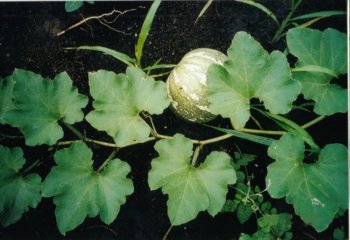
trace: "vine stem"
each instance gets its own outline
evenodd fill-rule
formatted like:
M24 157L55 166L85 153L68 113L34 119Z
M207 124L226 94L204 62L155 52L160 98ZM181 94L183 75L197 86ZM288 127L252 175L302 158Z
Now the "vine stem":
M86 137L77 129L71 125L66 123L63 120L61 121L64 126L65 126L70 130L79 138L83 141L86 141Z
M243 132L257 134L272 135L282 135L286 132L284 131L267 130L254 129L244 128L238 130Z
M198 158L200 151L201 150L203 145L198 145L195 149L191 162L191 166L193 166L193 168L196 164L196 162Z
M162 239L163 240L167 240L167 238L170 232L174 226L175 225L171 225L166 232Z
M323 120L323 118L324 120L326 116L320 116L312 120L301 126L301 127L305 129Z
M77 129L72 126L68 124L64 123L65 127L66 126L77 135L82 141L94 143L103 146L115 148L121 148L117 144L88 138L82 135ZM234 136L230 134L225 134L210 139L202 140L190 139L194 145L195 144L200 145L201 147L205 145L225 140ZM282 135L286 133L285 131L266 130L256 129L243 128L238 131L240 131L254 134L271 135ZM124 146L123 147L127 147L144 143L157 140L158 139L173 139L173 137L171 136L160 134L155 131L151 131L152 137L149 137L146 141L142 142L137 141ZM320 116L308 122L301 126L302 128L306 129L325 119L325 116ZM72 140L68 141L64 141L58 142L58 145L69 145L78 140Z
M98 169L97 172L101 172L108 163L113 159L116 154L118 150L119 149L116 149L112 151L112 152L108 157L102 164Z
M22 173L24 175L29 172L35 167L41 165L41 159L37 159L37 160L33 162L30 166L25 169Z

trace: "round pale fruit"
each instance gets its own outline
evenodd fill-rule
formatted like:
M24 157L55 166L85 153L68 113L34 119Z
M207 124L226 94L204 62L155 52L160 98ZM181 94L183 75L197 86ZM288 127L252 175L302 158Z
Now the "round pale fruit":
M193 122L197 122L201 123L210 121L216 117L216 116L209 112L209 103L207 99L207 78L206 76L209 66L215 63L222 65L227 58L226 55L216 50L207 48L200 48L191 51L185 55L171 72L167 80L167 87L168 95L171 100L171 108L176 114L182 118Z

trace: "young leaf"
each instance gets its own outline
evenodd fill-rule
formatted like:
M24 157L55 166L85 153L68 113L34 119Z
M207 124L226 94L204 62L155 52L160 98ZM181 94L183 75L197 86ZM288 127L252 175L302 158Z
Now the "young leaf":
M287 36L287 42L290 53L298 58L296 65L297 69L303 67L310 65L320 66L327 69L338 76L347 72L347 52L346 35L334 29L327 29L323 32L305 28L295 28L288 31ZM339 112L347 112L347 91L336 84L331 84L330 82L333 77L329 73L315 72L294 72L292 76L302 84L302 92L305 98L314 100L315 102L314 112L320 115L330 115Z
M78 9L82 6L83 2L84 1L74 0L66 0L65 3L65 11L68 12L72 12Z
M0 79L0 124L6 124L5 118L5 114L9 111L15 108L15 106L13 100L13 93L14 81L13 81L11 76L8 77L4 79Z
M173 225L179 225L187 222L195 218L200 211L206 210L213 216L217 214L222 208L226 200L227 188L227 184L234 184L236 180L235 172L230 163L230 158L226 153L220 152L213 152L208 155L204 163L195 169L190 163L190 159L193 153L192 148L193 146L191 141L182 135L176 134L173 139L166 139L158 141L154 146L160 156L152 160L152 166L148 176L148 181L151 191L162 187L162 192L168 195L168 214L170 221Z
M1 225L5 227L18 221L22 216L22 214L28 211L29 207L36 208L41 199L40 191L41 183L41 177L37 174L31 174L24 176L19 173L19 171L25 163L25 159L23 157L23 150L17 147L10 149L1 145L0 146L0 160L1 164L0 173L0 219Z
M71 124L83 120L83 112L80 110L87 105L88 99L83 95L79 94L76 88L72 86L72 82L67 73L63 72L56 76L54 80L48 79L29 71L17 69L12 73L12 78L15 82L13 93L15 100L16 109L9 111L5 116L5 121L15 127L19 127L24 135L26 140L26 144L30 146L42 144L52 145L58 140L63 137L63 129L58 125L57 121L62 119L65 122Z
M212 65L208 70L207 76L208 82L208 99L210 103L210 111L214 114L219 114L225 117L229 117L235 129L239 129L244 127L250 116L250 99L255 97L263 101L266 108L271 112L275 114L284 114L290 111L293 102L299 94L300 88L299 83L291 79L291 72L286 58L280 51L273 51L270 55L263 49L261 45L248 34L244 32L240 32L236 34L228 51L228 60L224 62L224 66L216 65Z
M339 207L346 209L348 205L347 158L347 148L340 144L328 144L320 151L318 162L310 164L303 163L305 147L302 138L286 134L268 148L268 155L276 161L268 166L268 173L266 177L266 182L270 184L268 191L272 197L279 198L286 197L286 201L294 206L295 213L303 219L305 223L312 225L318 231L324 231L332 221Z
M94 217L99 214L101 219L104 223L109 224L117 217L121 205L125 203L126 197L133 192L133 182L125 176L131 171L128 164L118 159L111 160L105 168L100 172L95 172L92 167L92 151L82 142L75 142L68 148L57 151L54 157L57 166L53 167L51 171L43 183L42 190L43 197L54 197L56 220L58 225L59 231L63 234L75 228L82 223L87 216Z
M113 137L115 142L121 147L136 141L143 142L147 140L151 130L149 126L138 114L142 111L146 111L151 114L161 114L165 108L169 105L169 101L167 97L166 87L164 82L156 81L152 78L147 76L141 70L134 67L128 67L125 74L116 74L112 72L101 70L97 72L89 73L89 82L91 95L94 99L93 105L94 110L89 113L86 118L89 123L98 130L106 131L109 135Z
M251 203L250 202L246 203L241 202L238 206L237 211L237 217L240 224L243 224L248 221L252 214L253 214L252 207Z
M291 220L292 216L290 214L286 213L283 213L279 214L266 214L259 218L258 220L258 224L261 229L266 232L270 232L274 234L277 237L282 237L285 233L291 229L292 224Z
M275 235L274 237L271 233L267 233L261 230L260 230L256 232L251 236L250 236L246 234L242 233L239 239L240 240L276 240Z

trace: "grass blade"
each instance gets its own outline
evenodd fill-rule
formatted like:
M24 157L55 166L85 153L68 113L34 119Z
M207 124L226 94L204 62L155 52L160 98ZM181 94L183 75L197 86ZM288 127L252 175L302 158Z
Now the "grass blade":
M258 9L262 11L272 18L277 24L278 26L279 24L279 23L276 17L272 11L267 8L263 5L252 0L235 0L235 1L247 4L257 8Z
M215 0L208 0L207 2L201 10L195 21L195 23L197 22L200 17L202 17L202 16L207 10L213 2Z
M147 71L149 71L157 69L160 69L173 68L177 65L175 64L157 64L155 65L154 65L147 67L142 70Z
M291 19L289 20L292 21L306 19L310 18L327 17L339 15L343 15L347 13L344 11L319 11L317 12L309 13L304 15L298 16Z
M261 136L256 135L239 131L231 129L216 127L204 124L207 126L217 130L231 135L239 138L247 140L253 142L268 146L270 146L273 141L275 141L275 139L267 137Z
M315 65L306 65L304 66L291 69L292 72L314 72L325 73L333 77L338 78L337 74L333 71L331 69Z
M145 41L146 40L150 29L156 12L160 4L161 0L154 0L154 1L149 10L143 23L138 39L136 46L135 53L137 64L140 68L141 66L141 60L143 52L143 49Z
M273 114L272 113L259 110L262 114L270 118L271 119L278 125L286 131L301 137L302 139L314 149L320 149L319 147L314 141L310 134L302 127L296 123L286 118L279 115Z
M126 54L104 47L98 46L81 46L77 48L66 48L68 49L87 50L96 51L101 52L107 55L109 55L122 62L128 65L128 66L132 66L136 64L136 63L135 59L132 58Z

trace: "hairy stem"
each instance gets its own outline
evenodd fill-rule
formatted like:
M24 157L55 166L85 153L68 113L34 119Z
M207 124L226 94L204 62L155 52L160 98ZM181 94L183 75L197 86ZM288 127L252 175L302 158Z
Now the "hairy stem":
M41 165L41 159L37 159L37 160L33 162L30 166L25 169L22 173L24 175L31 171L31 170L37 166Z
M101 172L108 163L113 159L116 154L118 150L119 149L114 149L107 159L106 159L98 169L97 172Z
M267 130L255 129L243 128L238 130L243 132L255 134L272 135L282 135L286 132L284 131Z
M324 119L325 119L326 116L320 116L310 121L303 125L302 124L302 128L306 129L311 126L319 122Z
M195 167L194 166L196 165L196 161L197 161L201 148L202 150L202 145L198 145L195 149L191 162L191 166Z
M168 229L164 236L163 236L162 240L167 240L167 238L170 232L174 226L175 225L171 225Z
M122 148L114 143L107 142L88 138L84 136L76 129L72 125L65 124L68 128L74 132L79 138L86 142L94 143L102 146L116 148ZM195 144L200 145L200 147L204 146L204 145L213 143L225 140L234 136L230 134L225 134L216 137L203 140L190 139L194 145ZM283 131L268 130L254 129L244 128L239 130L240 131L254 134L271 135L282 135L287 132ZM152 141L155 141L159 139L171 139L174 137L172 136L160 134L155 131L152 131L152 136L147 139L146 141L142 142L134 142L127 145L123 146L123 148L140 144ZM306 123L301 126L302 128L306 129L325 119L325 116L320 116ZM78 140L72 140L68 141L64 141L58 142L58 145L69 145Z
M63 125L67 127L70 130L79 138L83 141L86 141L86 137L77 129L71 125L66 123L63 121L61 121Z

